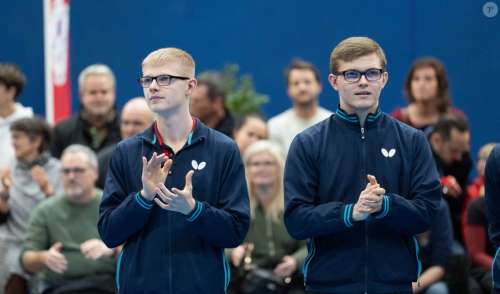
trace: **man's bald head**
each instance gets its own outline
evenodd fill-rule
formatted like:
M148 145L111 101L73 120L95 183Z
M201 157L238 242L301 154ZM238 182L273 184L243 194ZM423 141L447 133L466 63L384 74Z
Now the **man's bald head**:
M122 110L121 119L121 125L120 127L122 139L125 139L135 135L143 131L153 123L154 119L154 113L150 110L144 97L136 97L129 100L124 106Z

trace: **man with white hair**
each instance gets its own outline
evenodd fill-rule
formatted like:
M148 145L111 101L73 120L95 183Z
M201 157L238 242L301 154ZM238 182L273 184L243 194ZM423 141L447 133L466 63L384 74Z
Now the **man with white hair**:
M54 129L54 138L51 150L53 156L59 158L63 150L68 146L72 144L81 144L89 147L96 152L98 152L107 146L112 145L120 141L119 114L115 108L115 77L112 71L108 66L101 64L94 64L87 67L80 73L78 81L79 92L81 99L81 107L80 111L69 118L57 124Z

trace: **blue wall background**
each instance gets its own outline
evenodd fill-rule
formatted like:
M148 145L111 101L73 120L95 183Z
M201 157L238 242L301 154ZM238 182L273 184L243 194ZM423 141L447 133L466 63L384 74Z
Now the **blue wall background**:
M403 82L410 63L417 57L431 55L443 60L448 70L454 104L466 112L471 122L474 153L483 143L500 140L500 90L500 14L488 19L483 12L484 0L468 0L446 1L442 0L374 1L351 0L347 1L232 1L172 0L166 1L71 0L71 57L73 108L78 109L77 75L88 64L99 62L108 64L116 73L118 105L122 106L130 97L141 95L142 91L135 82L140 73L140 62L151 51L160 47L173 46L182 48L193 54L197 64L197 71L222 68L225 64L236 63L240 65L240 72L254 75L254 84L258 91L269 95L272 101L263 108L268 118L291 106L285 92L283 70L292 58L299 57L311 61L320 68L324 88L320 102L325 107L335 109L339 98L327 83L329 55L336 44L347 36L364 35L375 39L382 45L388 58L389 82L381 97L382 109L389 113L395 107L407 104L402 94ZM32 106L37 113L44 115L43 20L42 1L1 1L0 24L3 33L0 39L0 61L16 62L28 75L28 85L20 100L23 104Z

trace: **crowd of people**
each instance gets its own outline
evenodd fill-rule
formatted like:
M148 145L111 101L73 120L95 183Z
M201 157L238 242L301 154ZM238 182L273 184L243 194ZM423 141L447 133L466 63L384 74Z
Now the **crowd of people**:
M486 141L475 159L477 178L469 180L474 165L470 145L471 132L465 112L453 105L445 67L438 59L427 57L416 60L410 67L404 86L408 105L386 113L379 108L379 97L388 80L385 54L375 41L367 38L347 38L332 51L328 85L339 94L339 108L330 110L320 107L319 96L324 89L318 69L307 61L296 59L285 69L285 85L292 107L268 120L261 113L235 114L226 107L224 86L218 72L195 73L195 62L187 52L174 48L156 49L143 60L140 82L145 97L130 98L120 111L116 106L116 81L112 70L104 64L89 65L78 75L80 110L53 127L18 101L27 79L15 64L0 63L0 293L225 293L288 293L365 293L490 294L494 288L492 272L497 245L488 230L489 218L487 192L497 190L485 187L487 160L496 145Z

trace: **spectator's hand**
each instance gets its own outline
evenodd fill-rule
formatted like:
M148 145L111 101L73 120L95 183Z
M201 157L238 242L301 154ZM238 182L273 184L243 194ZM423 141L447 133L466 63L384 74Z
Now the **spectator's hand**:
M96 239L91 239L86 241L80 245L80 249L82 253L87 259L96 260L104 256L111 256L114 254L114 250L109 248L104 244L102 240Z
M179 212L187 216L194 208L196 203L192 195L192 178L194 171L190 170L186 175L185 180L185 186L183 190L180 190L176 188L172 188L172 191L168 190L163 183L159 187L155 193L159 196L154 198L154 201L162 208L167 210Z
M454 198L458 197L462 192L462 189L454 176L447 176L442 180L443 190L444 194Z
M274 274L282 278L289 277L297 270L297 261L291 256L284 256L281 262L276 266L274 270Z
M63 247L61 242L55 242L49 250L45 251L43 262L46 267L52 271L61 274L65 272L67 268L67 261L65 257L61 252Z
M231 260L232 264L236 267L239 267L241 264L245 255L247 248L248 247L244 244L243 244L231 250Z
M142 176L141 178L143 186L143 191L142 189L141 194L146 200L152 201L156 194L157 187L164 183L166 179L172 164L172 160L167 158L166 154L157 155L155 151L148 162L146 157L142 157L143 163ZM163 167L160 166L164 163Z
M39 186L42 192L47 196L51 196L54 192L52 187L48 180L48 177L45 171L41 166L37 165L35 165L31 170L31 174L33 179Z
M10 169L3 169L1 170L0 171L0 182L1 184L0 191L9 192L12 185L11 174Z
M359 197L353 208L353 212L352 214L353 220L358 221L364 220L371 214L380 211L382 207L382 202L383 198L381 196L385 194L385 189L381 188L377 182L374 176L368 175L367 177L369 182L363 191L361 192Z

